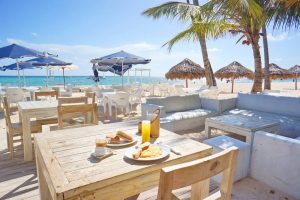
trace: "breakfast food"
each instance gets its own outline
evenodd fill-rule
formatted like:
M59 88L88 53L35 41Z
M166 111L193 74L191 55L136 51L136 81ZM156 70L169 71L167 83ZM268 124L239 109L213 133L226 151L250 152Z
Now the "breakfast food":
M152 145L148 142L141 144L138 148L132 155L132 156L134 159L143 158L148 158L153 157L160 156L162 153L161 149L157 146L156 145Z
M120 137L117 135L110 134L110 135L105 136L109 139L109 143L119 144L120 142Z
M162 153L161 149L159 147L154 145L150 145L149 148L148 148L141 153L140 157L143 158L155 157L161 155Z
M125 140L130 142L133 141L133 137L130 135L122 131L118 131L116 135Z

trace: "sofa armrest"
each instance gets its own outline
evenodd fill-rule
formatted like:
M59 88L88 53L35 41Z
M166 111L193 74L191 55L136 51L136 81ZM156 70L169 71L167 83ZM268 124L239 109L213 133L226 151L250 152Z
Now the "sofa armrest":
M267 184L295 197L296 199L300 199L300 192L299 188L300 184L300 162L299 158L300 154L300 141L295 139L289 138L282 136L262 131L255 132L253 143L253 148L251 166L251 176L256 179Z
M222 99L218 100L220 101L220 113L222 113L226 111L231 110L236 108L236 104L237 98L231 98L229 99Z
M147 113L150 113L157 109L160 109L160 117L165 117L166 115L165 108L166 107L153 104L150 104L142 103L141 107L142 113L142 117L143 121L145 119L147 119Z
M218 99L209 98L205 97L201 97L201 108L215 111L219 113L220 109L219 108L219 104L220 104Z

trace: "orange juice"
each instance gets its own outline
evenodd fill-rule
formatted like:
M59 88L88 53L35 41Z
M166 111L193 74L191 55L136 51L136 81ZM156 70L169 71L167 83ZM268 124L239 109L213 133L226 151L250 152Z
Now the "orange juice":
M142 123L142 143L146 142L150 142L150 132L151 122L148 120L143 120Z

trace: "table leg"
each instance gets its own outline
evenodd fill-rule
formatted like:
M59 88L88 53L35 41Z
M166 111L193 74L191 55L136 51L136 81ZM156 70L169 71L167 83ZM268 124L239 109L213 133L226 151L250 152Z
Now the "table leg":
M205 131L207 138L210 138L211 136L211 128L207 122L205 124Z
M31 131L30 122L30 118L26 115L28 114L23 113L22 118L22 129L23 133L24 157L24 161L29 161L33 160L32 151Z

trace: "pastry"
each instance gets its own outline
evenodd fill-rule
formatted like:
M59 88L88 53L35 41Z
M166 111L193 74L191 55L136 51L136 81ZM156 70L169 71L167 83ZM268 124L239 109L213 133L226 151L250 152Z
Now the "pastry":
M139 146L139 150L140 149L143 151L149 148L150 144L150 142L146 142L142 144Z
M132 155L134 159L135 159L139 158L142 152L142 150L141 149L137 149L133 154L134 155Z
M118 131L116 135L125 140L130 142L133 141L133 137L130 135L122 131Z
M120 144L118 143L120 143L120 137L117 135L110 134L110 135L105 136L108 138L110 143Z
M161 155L162 153L161 149L158 146L150 145L149 148L145 149L147 150L142 151L142 153L140 155L141 158L145 158L154 157Z

